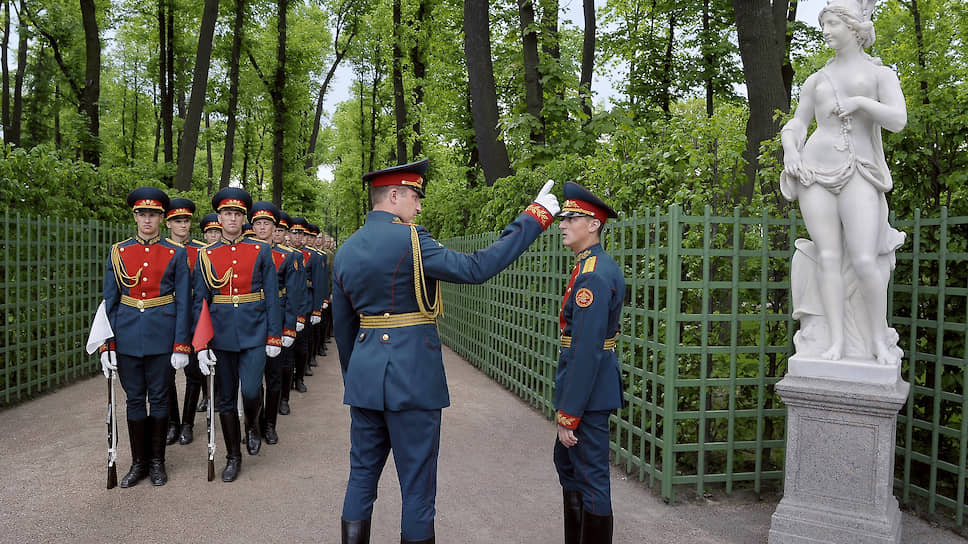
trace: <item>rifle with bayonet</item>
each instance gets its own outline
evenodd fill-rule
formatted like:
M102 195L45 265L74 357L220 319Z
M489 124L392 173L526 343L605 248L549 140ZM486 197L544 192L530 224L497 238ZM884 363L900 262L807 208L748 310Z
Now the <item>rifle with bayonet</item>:
M111 370L107 379L108 385L108 399L107 416L106 420L108 436L108 464L107 489L112 489L118 485L116 464L117 456L117 420L115 412L116 400L114 383L116 372Z
M214 389L215 367L213 366L210 373L207 377L207 381L206 386L208 390L209 400L206 411L207 432L208 440L208 481L213 481L215 476L215 434L214 407L216 403L216 398L214 394Z

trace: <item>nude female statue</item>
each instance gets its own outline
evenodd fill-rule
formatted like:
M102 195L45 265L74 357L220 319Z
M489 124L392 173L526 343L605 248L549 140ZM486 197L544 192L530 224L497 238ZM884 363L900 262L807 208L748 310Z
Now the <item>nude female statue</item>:
M896 133L905 126L907 118L905 103L897 75L865 52L875 39L870 16L874 0L830 0L818 17L826 44L836 52L834 58L804 82L795 116L781 130L785 169L781 176L781 192L790 201L797 200L812 242L811 257L816 269L815 285L827 322L829 346L819 352L820 359L839 360L845 357L845 328L857 334L867 356L882 364L898 363L900 358L894 331L887 324L887 288L894 262L894 250L902 244L905 236L888 225L888 210L885 194L894 185L882 149L881 127ZM845 307L849 305L848 282L863 311L850 311L851 327L845 327ZM813 119L817 121L817 129L806 139L807 129Z

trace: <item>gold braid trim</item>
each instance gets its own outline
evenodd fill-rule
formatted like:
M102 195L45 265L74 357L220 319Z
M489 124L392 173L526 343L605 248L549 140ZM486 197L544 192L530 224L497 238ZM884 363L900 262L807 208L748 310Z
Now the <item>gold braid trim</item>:
M116 281L120 290L122 286L130 289L136 287L140 281L142 270L140 267L134 276L127 274L124 264L120 257L119 244L113 244L111 250L111 260Z
M431 320L443 315L440 281L436 282L436 288L432 305L427 298L427 290L423 267L419 238L415 225L410 224L414 269L414 283L416 300L419 308L419 313Z
M233 267L229 267L225 274L220 278L216 277L213 268L211 261L206 251L199 251L199 255L201 260L203 277L206 284L211 290L216 291L229 284L231 278L233 273Z

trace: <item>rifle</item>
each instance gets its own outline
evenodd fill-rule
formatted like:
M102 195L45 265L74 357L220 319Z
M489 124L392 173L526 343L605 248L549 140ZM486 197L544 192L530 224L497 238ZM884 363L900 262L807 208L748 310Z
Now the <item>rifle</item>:
M116 466L117 452L117 421L115 413L115 407L116 401L114 384L115 382L115 371L111 370L108 379L108 399L107 416L106 420L108 436L108 464L107 489L112 489L117 486L117 470Z
M214 461L215 451L215 436L214 413L214 407L216 400L214 393L214 377L215 369L211 366L211 372L207 377L207 382L206 386L209 394L209 400L206 412L207 431L208 439L208 481L213 481L215 476L215 465Z

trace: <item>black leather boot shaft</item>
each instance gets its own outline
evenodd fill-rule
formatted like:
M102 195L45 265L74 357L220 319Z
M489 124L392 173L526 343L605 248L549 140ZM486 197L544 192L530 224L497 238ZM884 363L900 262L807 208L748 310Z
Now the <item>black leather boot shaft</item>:
M167 425L170 420L167 418L155 418L150 418L150 452L149 475L152 485L159 486L164 485L168 480L165 465L165 450L167 443L167 436L168 432Z
M581 492L572 490L563 490L564 539L565 544L581 544L581 539L582 501Z
M197 405L201 390L200 385L192 384L187 384L186 389L184 403L182 413L182 421L179 434L179 443L182 445L190 444L193 440L193 429L195 418L195 412L194 407Z
M266 404L264 412L265 422L265 427L263 431L263 435L267 444L278 444L278 436L276 428L281 400L281 391L267 391L266 396Z
M370 540L370 528L371 520L369 519L354 521L341 520L341 540L342 544L368 544Z
M123 488L133 487L141 480L148 476L147 430L148 420L147 418L138 420L127 420L130 448L131 446L132 464L127 474L122 477L119 486Z
M167 419L167 425L166 444L171 445L178 441L181 422L178 407L177 390L173 379L169 382L168 395L169 416ZM172 371L172 377L174 377L174 371Z
M253 399L243 399L243 408L245 415L245 439L247 451L249 455L257 455L261 447L261 433L259 427L259 415L261 411L261 398L255 398Z
M581 544L612 544L613 515L601 516L592 514L586 510L582 511L581 532Z
M222 473L222 478L223 482L231 482L238 478L240 471L242 458L240 445L241 435L240 423L238 413L234 410L228 413L220 413L219 417L227 454L226 455L227 463L225 468Z

